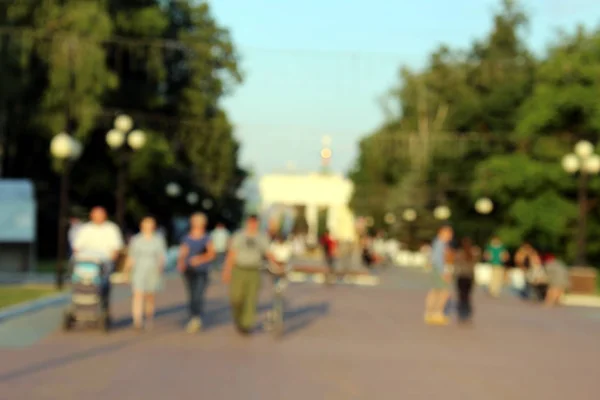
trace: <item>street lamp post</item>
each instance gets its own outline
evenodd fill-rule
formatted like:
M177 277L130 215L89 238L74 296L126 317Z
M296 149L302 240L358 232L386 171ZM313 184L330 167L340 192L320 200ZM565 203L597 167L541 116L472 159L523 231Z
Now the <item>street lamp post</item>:
M63 288L65 264L67 256L66 252L67 246L68 216L69 200L69 188L70 184L69 180L71 164L81 156L82 150L82 144L65 132L55 135L50 144L50 151L53 158L61 163L61 174L59 204L58 230L57 235L57 260L55 273L56 275L56 285L59 290Z
M408 242L409 240L408 246L410 250L414 249L415 245L414 240L415 242L415 222L418 216L417 211L411 208L409 208L404 210L402 214L402 218L408 225Z
M594 153L594 146L588 141L582 140L575 145L574 152L566 155L562 158L562 166L565 171L570 174L574 174L579 173L578 184L578 193L579 215L577 238L577 248L576 261L579 266L585 266L587 262L586 256L588 198L588 183L591 175L597 175L600 171L600 156Z
M121 229L124 229L126 208L127 174L127 166L129 154L128 149L124 147L127 143L129 149L136 151L142 148L146 142L146 136L144 132L140 130L132 130L134 125L132 118L124 114L118 116L114 122L114 128L107 132L106 137L106 141L111 149L120 151L118 155L118 170L116 200L116 220Z
M494 207L494 203L490 198L486 197L480 197L475 203L475 209L478 214L483 215L489 215L493 211ZM477 237L477 241L483 244L485 239L483 236L488 232L484 232L481 227L481 224L478 223L476 229Z

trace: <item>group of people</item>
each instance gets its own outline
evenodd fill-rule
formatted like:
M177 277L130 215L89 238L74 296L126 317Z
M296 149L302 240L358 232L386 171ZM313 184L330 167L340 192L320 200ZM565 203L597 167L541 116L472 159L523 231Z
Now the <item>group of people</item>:
M267 262L282 274L291 256L291 245L279 238L271 238L261 231L258 216L252 215L247 218L243 228L231 237L223 225L219 224L213 232L207 232L207 217L200 212L190 216L189 231L181 241L178 252L177 269L182 275L188 295L189 320L186 326L187 332L194 333L202 330L205 314L205 294L210 282L212 269L220 269L222 280L230 286L230 299L235 326L242 335L250 334L254 328L261 281L261 271ZM154 218L145 216L140 223L140 231L130 239L126 251L125 272L129 275L133 293L132 302L132 315L134 327L139 330L152 327L155 311L155 294L161 289L167 258L167 245L164 235L157 232L157 224ZM86 255L93 255L102 259L106 270L112 270L125 245L121 231L117 225L108 220L106 210L101 207L94 207L90 214L90 221L79 225L69 238L74 258ZM110 280L106 278L101 287L104 301L103 308L108 309L111 289Z
M493 237L484 253L484 258L492 267L492 274L489 289L490 294L494 297L498 297L509 277L510 268L516 267L523 271L524 280L520 288L520 293L523 298L532 298L545 301L546 305L552 306L557 304L569 285L569 274L565 263L558 259L552 254L547 254L543 256L528 242L523 243L515 253L512 261L510 254L503 244L499 237Z
M425 323L444 325L449 323L448 305L452 296L451 286L454 282L456 297L456 308L459 322L470 322L472 315L471 293L475 282L475 267L481 257L493 267L488 289L489 294L493 297L499 297L508 278L510 254L498 237L493 237L482 254L469 238L463 238L459 241L454 241L454 232L451 226L443 226L439 230L430 248L430 266L431 288L427 295L425 305ZM549 254L543 259L530 243L524 243L516 252L513 260L514 266L523 270L525 278L521 292L522 297L527 298L533 296L540 300L544 300L547 306L557 305L569 284L568 270L565 264L554 256Z

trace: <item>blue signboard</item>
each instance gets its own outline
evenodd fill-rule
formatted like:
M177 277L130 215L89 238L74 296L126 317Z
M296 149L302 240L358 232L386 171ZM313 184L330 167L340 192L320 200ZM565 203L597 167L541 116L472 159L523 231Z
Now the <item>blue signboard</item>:
M36 203L33 186L31 182L27 180L0 180L0 243L34 243L36 240Z

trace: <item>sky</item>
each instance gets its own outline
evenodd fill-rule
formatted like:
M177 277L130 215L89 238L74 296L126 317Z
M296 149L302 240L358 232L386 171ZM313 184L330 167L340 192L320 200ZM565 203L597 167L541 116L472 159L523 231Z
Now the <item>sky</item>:
M332 137L332 169L345 174L357 157L359 140L384 122L379 99L398 82L398 72L401 66L422 67L430 53L441 44L466 49L475 38L483 38L491 29L493 13L501 3L497 0L403 0L208 0L218 22L229 29L242 57L241 64L246 80L223 102L235 127L235 134L242 144L241 165L251 168L259 175L285 170L291 164L299 171L318 170L322 136ZM559 28L571 30L579 23L592 27L600 24L600 0L528 0L522 2L531 18L527 39L532 49L541 52L556 35Z

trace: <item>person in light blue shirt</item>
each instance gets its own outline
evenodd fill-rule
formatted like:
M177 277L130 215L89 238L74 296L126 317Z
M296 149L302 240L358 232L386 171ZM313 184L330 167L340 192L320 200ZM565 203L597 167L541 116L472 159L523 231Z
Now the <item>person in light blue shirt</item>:
M450 297L450 287L451 279L450 272L447 266L452 263L451 257L452 253L450 245L453 237L453 229L449 226L442 226L439 230L437 235L432 244L431 255L431 272L430 270L431 288L426 297L425 314L425 322L435 324L448 324L448 318L444 313L444 309Z

